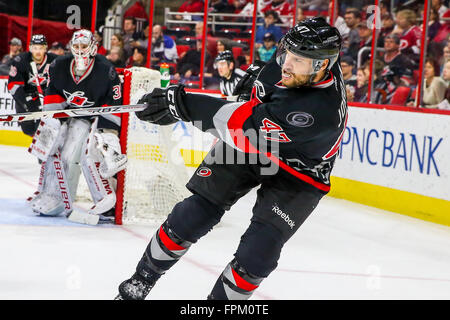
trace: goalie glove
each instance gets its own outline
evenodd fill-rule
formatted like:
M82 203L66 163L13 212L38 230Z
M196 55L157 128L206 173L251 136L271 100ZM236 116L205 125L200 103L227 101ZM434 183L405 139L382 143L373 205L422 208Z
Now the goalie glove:
M128 160L126 155L121 153L121 149L118 137L112 133L100 133L96 132L94 135L96 139L96 146L103 156L103 161L100 162L99 172L102 178L107 179L113 176L120 171L126 168L127 160Z
M136 112L136 116L141 120L161 125L166 125L174 123L178 121L190 121L187 110L183 102L183 98L186 94L182 85L171 85L167 89L155 88L152 92L145 95L139 100L139 104L147 104L147 108L140 112Z
M255 62L248 67L244 76L237 84L233 91L232 96L238 96L238 101L246 101L250 100L252 88L254 83L262 69L266 63L262 61L255 60Z

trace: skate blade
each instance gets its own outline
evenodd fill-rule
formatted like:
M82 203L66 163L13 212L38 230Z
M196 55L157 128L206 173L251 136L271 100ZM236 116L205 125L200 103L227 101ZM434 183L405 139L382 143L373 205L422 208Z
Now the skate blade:
M86 213L84 213L74 210L67 219L71 221L82 224L95 225L97 225L99 221L99 217L100 216Z

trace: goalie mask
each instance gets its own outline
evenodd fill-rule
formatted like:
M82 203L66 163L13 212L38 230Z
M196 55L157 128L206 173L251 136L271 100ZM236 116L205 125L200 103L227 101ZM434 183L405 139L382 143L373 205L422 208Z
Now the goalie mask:
M280 41L276 54L276 61L282 67L283 73L283 80L288 81L290 77L298 76L306 79L299 84L308 85L313 85L313 80L324 64L326 59L330 60L325 70L327 74L338 58L341 46L341 37L338 30L327 23L324 19L319 17L305 20L299 23L289 31Z
M89 30L84 29L74 32L74 33L70 42L70 49L75 60L76 73L82 73L87 70L93 59L97 53L97 43L92 33Z

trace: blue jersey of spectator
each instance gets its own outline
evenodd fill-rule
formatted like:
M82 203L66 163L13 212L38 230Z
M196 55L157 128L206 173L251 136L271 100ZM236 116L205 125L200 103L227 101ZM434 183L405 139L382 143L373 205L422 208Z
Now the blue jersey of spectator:
M265 34L267 33L271 33L274 37L276 42L278 42L281 38L283 34L282 33L281 27L275 25L275 23L279 22L278 12L271 10L269 10L265 12L264 23L262 26L258 27L256 32L255 41L258 43L263 43L263 39Z

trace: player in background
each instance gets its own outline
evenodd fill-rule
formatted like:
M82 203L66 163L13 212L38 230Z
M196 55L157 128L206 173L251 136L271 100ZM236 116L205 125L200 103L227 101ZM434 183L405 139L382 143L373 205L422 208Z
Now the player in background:
M275 59L259 70L256 81L254 76L244 77L242 81L248 82L240 88L247 88L249 83L254 82L250 101L231 102L203 95L187 94L181 86L170 86L166 89L155 89L140 100L148 105L146 109L135 114L142 120L165 125L180 120L191 121L202 130L213 133L221 139L208 154L186 186L194 194L178 203L152 238L132 277L120 284L117 299L144 299L160 277L178 261L190 247L213 228L236 201L254 188L259 187L250 225L242 237L233 259L225 268L209 294L208 299L248 299L261 283L275 269L283 247L316 207L321 199L330 189L330 176L346 125L347 111L346 91L338 58L341 46L341 38L337 29L331 26L322 18L313 18L299 23L281 39ZM233 151L233 155L250 161L231 163L223 160ZM252 69L254 74L258 68Z
M235 61L232 52L228 50L226 50L219 53L215 59L213 67L217 69L220 76L220 90L223 95L228 96L232 96L234 89L241 78L245 75L245 71L235 67Z
M121 154L118 133L121 124L119 116L110 114L105 116L73 118L66 121L55 119L46 119L40 123L37 134L30 148L31 152L46 162L42 191L31 203L32 210L42 215L54 216L65 212L68 216L72 211L80 174L80 165L95 205L89 210L90 214L100 215L100 220L112 220L116 200L114 175L125 167L127 160L126 155ZM114 67L105 57L97 54L97 44L91 32L87 30L74 31L70 44L71 55L67 55L57 58L49 67L49 82L45 96L43 110L58 110L62 109L112 105L120 105L122 101L121 84Z
M39 96L38 84L43 92L46 89L48 80L48 70L51 63L57 56L51 53L47 53L48 46L45 36L41 34L32 35L29 45L29 51L21 53L13 59L9 74L8 83L8 88L15 101L15 106L17 113L30 112L38 111L42 106L42 102ZM26 135L33 136L38 125L38 121L25 121L20 123L22 130ZM37 74L35 74L32 65L33 61L36 65L37 69Z

